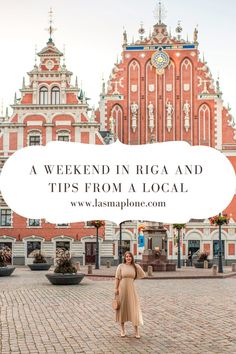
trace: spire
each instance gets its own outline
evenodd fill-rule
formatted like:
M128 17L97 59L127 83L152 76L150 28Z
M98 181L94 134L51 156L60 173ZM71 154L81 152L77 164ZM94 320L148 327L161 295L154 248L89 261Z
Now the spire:
M75 87L78 88L78 77L76 75L75 83Z
M159 2L158 6L159 4L158 8L159 6L158 11L158 23L161 24L162 22L162 13L161 2Z
M163 25L163 21L166 17L166 10L164 6L161 2L159 2L154 11L154 15L155 17L158 21L157 25Z
M208 64L207 63L205 59L205 55L203 51L203 59L202 59L204 64Z
M54 44L52 39L52 35L56 30L56 28L53 28L52 23L53 25L53 13L52 8L50 8L49 15L49 28L45 29L49 32L49 39L47 44Z
M143 36L145 32L145 29L143 27L143 22L140 23L140 27L138 31L138 32L140 36L140 41L143 41Z
M25 87L25 77L23 77L22 85L22 89L26 88Z
M102 78L102 94L105 95L105 83L103 75Z
M34 59L35 63L34 67L37 68L37 45L35 45L35 61Z
M216 81L216 92L219 97L221 97L222 93L220 88L220 84L219 73Z
M2 118L4 113L3 112L4 108L3 99L1 101L1 114Z
M152 37L152 32L150 28L149 30L149 39L153 38Z
M197 25L194 30L194 43L197 44L198 44L198 25Z
M6 119L8 119L9 118L8 107L6 107Z
M66 68L65 59L66 61L66 54L65 43L63 46L63 68Z
M18 103L17 102L17 95L15 91L14 100L14 104Z

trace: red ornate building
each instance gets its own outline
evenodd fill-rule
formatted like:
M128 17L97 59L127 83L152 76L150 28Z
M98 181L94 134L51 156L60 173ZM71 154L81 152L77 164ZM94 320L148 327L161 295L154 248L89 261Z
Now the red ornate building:
M140 38L137 42L128 43L126 31L123 35L122 60L113 67L106 91L104 84L99 105L99 110L95 113L89 109L86 98L78 86L76 79L73 86L71 80L72 74L66 67L63 55L56 47L51 38L52 27L50 22L50 37L46 46L37 54L41 62L28 73L29 83L23 82L20 99L15 98L12 115L0 118L0 168L14 151L28 145L45 144L52 140L57 140L104 144L105 138L113 140L117 137L125 144L142 144L175 140L184 140L193 145L204 145L213 147L223 152L236 168L236 127L228 109L224 107L218 80L215 84L206 62L199 57L197 28L195 29L193 41L184 41L181 34L183 29L178 24L175 37L167 32L167 26L163 24L160 11L158 22L154 25L153 32L146 39L143 27L139 29ZM75 259L79 259L83 264L94 262L95 248L95 229L84 223L77 223L65 225L52 225L43 220L27 220L12 212L4 202L0 199L0 249L4 246L11 247L15 264L24 264L32 261L31 256L35 249L41 249L46 256L55 258L57 251L61 248L68 250ZM206 250L212 259L218 253L218 229L210 225L209 220L205 220L192 220L187 225L181 243L182 258L186 259L189 251ZM177 257L176 238L171 225L146 223L147 236L153 236L153 247L157 245L166 249L169 259L175 261ZM108 258L116 263L118 258L119 228L106 221L106 229L100 228L100 259L105 262ZM222 229L224 256L228 263L236 260L236 197L225 211L232 216L229 224ZM123 250L129 249L137 255L137 222L122 224Z
M28 83L23 79L20 98L15 97L15 101L12 106L13 112L11 116L2 117L0 124L0 158L1 168L9 156L19 149L29 145L45 145L48 141L56 140L98 144L104 144L103 139L99 132L99 123L95 121L95 114L89 107L83 92L78 86L76 77L75 84L71 84L72 72L67 69L63 55L53 43L50 30L50 37L45 48L38 53L39 65L35 62L34 68L28 74ZM13 250L14 264L24 264L32 261L32 255L35 249L41 249L46 256L55 257L57 251L61 248L68 250L74 258L84 263L95 260L95 238L96 232L94 228L81 222L70 224L53 225L44 220L26 219L16 214L8 208L3 199L0 200L0 248L6 246ZM104 228L99 229L100 240L102 244L104 237ZM112 244L108 247L110 255L112 252Z
M229 108L224 107L218 79L215 83L205 60L201 60L198 48L198 31L195 27L192 41L182 39L182 30L180 22L176 29L176 35L172 36L167 30L167 26L162 22L161 7L159 7L158 21L154 26L152 32L147 38L142 24L139 30L139 40L128 43L126 30L123 34L123 48L120 62L115 65L109 78L107 90L103 87L103 91L100 97L100 119L103 130L109 130L113 139L119 138L124 144L146 144L146 143L184 140L193 145L204 145L218 149L228 157L236 170L236 127ZM208 220L194 220L187 225L185 234L182 241L182 255L185 259L189 251L200 249L209 252L211 258L217 255L218 239L218 230L210 225ZM225 212L232 214L229 226L225 228L223 233L224 253L226 259L231 260L236 258L236 238L235 234L236 206L235 196ZM169 258L176 260L176 248L174 249L176 242L172 228L166 225L168 240L165 240ZM149 236L155 234L155 225L151 223L146 225L146 230L150 230ZM158 231L160 227L156 227L156 234L164 235ZM159 241L155 239L160 247L163 240Z

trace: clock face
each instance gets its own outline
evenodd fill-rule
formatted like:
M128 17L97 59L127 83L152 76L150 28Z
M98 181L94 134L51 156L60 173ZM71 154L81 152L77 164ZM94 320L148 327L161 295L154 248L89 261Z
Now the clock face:
M168 65L170 60L168 54L160 49L159 51L155 52L152 56L151 62L153 66L157 69L157 73L159 74L163 74L164 70Z
M54 64L52 60L48 60L46 63L46 66L48 70L52 70L54 66Z

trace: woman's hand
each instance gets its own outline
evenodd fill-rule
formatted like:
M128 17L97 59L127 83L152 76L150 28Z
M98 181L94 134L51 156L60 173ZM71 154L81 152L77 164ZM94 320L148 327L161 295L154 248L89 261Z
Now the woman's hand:
M118 289L114 289L114 291L115 295L119 295L119 290Z

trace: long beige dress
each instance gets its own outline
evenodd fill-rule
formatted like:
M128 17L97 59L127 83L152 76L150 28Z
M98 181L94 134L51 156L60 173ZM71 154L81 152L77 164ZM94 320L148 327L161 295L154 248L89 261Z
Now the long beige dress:
M143 324L143 322L138 295L134 284L135 274L135 270L133 265L129 265L125 264L121 264L117 267L116 274L116 278L120 280L119 285L119 290L120 306L119 310L116 310L116 321L122 323L129 321L131 321L134 326L138 326ZM137 279L145 278L145 274L140 265L136 264L137 272Z

